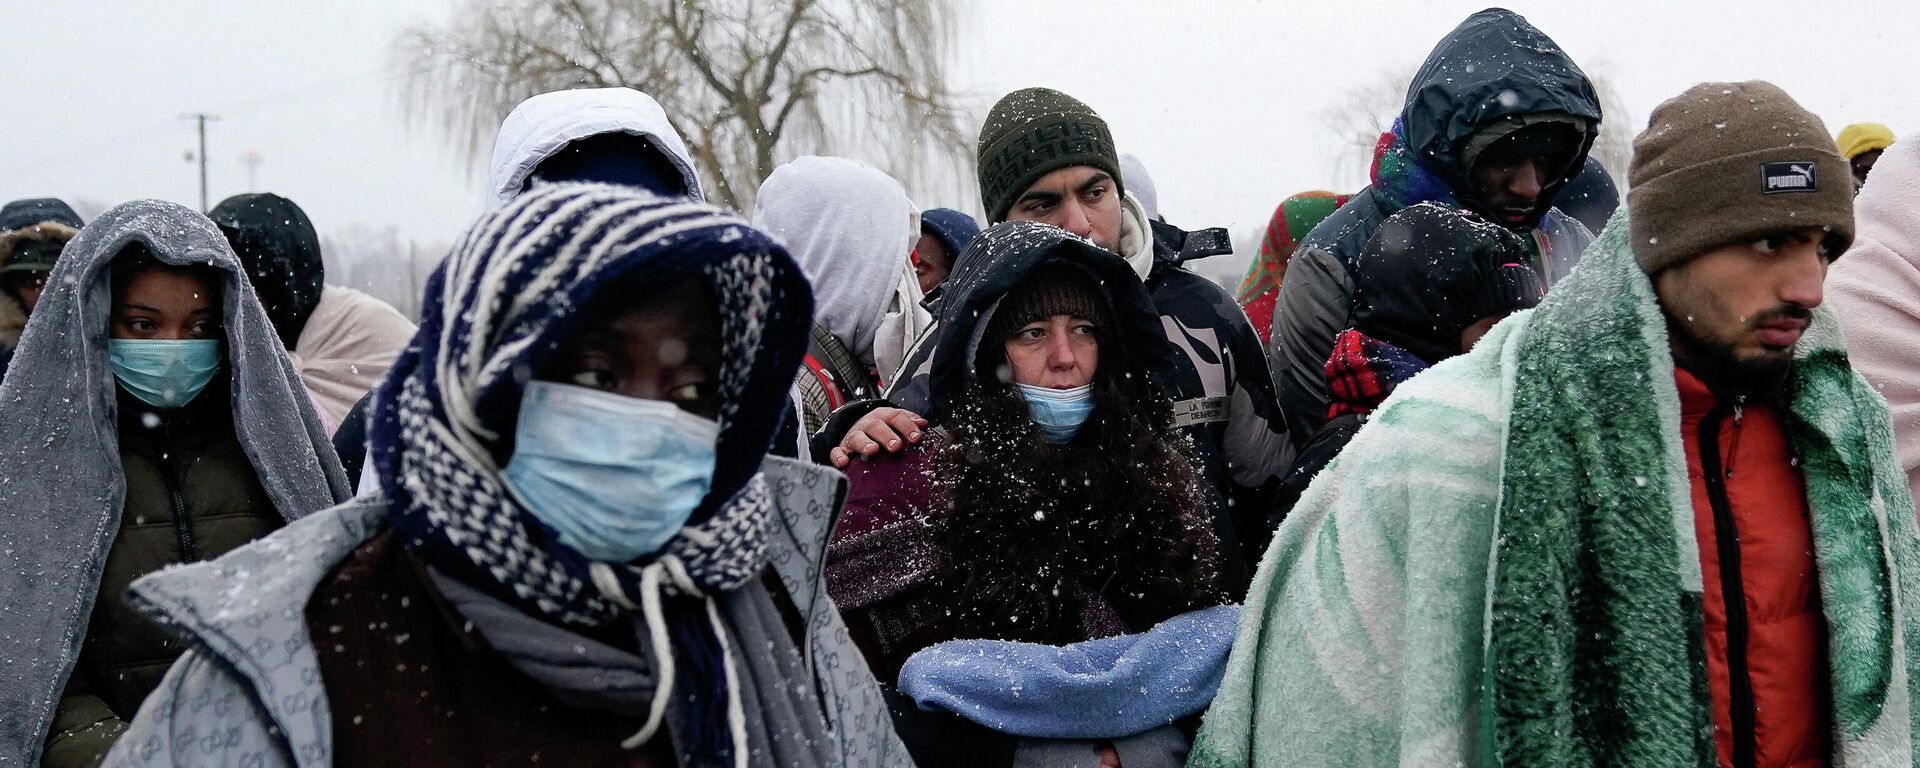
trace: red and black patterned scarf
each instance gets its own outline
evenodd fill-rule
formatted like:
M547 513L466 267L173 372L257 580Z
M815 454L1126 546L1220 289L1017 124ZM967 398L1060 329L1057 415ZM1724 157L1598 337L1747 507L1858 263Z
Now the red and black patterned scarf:
M1324 369L1330 392L1328 420L1347 414L1366 414L1371 412L1400 384L1428 368L1429 363L1397 346L1354 329L1339 333Z

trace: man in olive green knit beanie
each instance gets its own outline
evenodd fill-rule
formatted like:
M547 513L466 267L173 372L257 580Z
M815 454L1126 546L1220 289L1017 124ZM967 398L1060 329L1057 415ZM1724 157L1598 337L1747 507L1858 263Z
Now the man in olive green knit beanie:
M1124 192L1115 144L1104 120L1088 106L1069 95L1047 88L1033 87L1010 93L994 105L981 129L976 148L982 201L991 224L1006 220L1010 210L1032 183L1055 171L1080 166L1097 169L1113 180L1115 198Z

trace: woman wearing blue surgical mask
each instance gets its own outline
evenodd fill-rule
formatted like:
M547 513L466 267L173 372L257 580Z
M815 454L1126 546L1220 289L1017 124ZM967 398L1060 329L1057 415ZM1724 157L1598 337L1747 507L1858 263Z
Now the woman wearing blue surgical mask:
M215 559L347 497L345 479L309 400L223 236L203 215L171 204L138 201L111 210L77 236L60 257L0 393L0 516L0 611L7 629L0 636L0 713L0 763L51 766L97 765L186 646L122 598L131 581L166 567Z
M1052 226L1010 222L987 230L970 246L949 284L932 360L933 414L945 433L899 453L853 462L848 506L829 550L828 587L877 676L909 693L914 654L950 643L983 640L1059 646L1145 632L1171 618L1225 601L1218 552L1201 482L1158 376L1177 361L1143 285L1121 259ZM896 707L901 733L923 765L1084 764L1100 756L1134 766L1177 764L1177 756L1158 735L1151 745L1125 742L1134 733L1091 730L1079 745L993 735L1034 736L1015 725L975 719L979 727L925 713L926 701ZM1091 712L1090 702L1024 677L1032 665L1008 663L977 671L1023 693L1028 711ZM991 667L997 652L962 656ZM1194 713L1173 710L1159 725Z
M196 641L107 765L383 766L387 765L776 766L907 765L876 684L864 673L821 585L818 567L839 490L835 472L766 456L806 343L812 305L808 283L782 248L737 217L705 204L601 184L541 184L479 221L429 280L420 332L374 395L368 421L379 491L322 513L215 562L154 575L133 586L134 600Z

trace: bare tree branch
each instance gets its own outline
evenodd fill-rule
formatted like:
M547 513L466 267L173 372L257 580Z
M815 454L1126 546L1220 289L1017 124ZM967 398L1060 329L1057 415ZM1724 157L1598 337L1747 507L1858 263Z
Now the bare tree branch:
M675 43L686 58L686 63L698 74L724 99L731 101L737 100L736 92L720 78L711 65L711 61L700 49L697 39L704 24L704 14L696 8L693 12L695 16L694 30L689 31L681 20L677 9L684 8L678 3L668 2L667 28L672 31Z
M795 32L800 28L803 17L813 6L812 0L794 0L784 24L779 38L765 58L766 65L757 92L763 95L769 94L773 86L781 64L794 37Z
M711 200L748 208L762 180L778 160L806 153L838 154L861 158L899 177L914 195L971 200L973 176L970 125L944 81L957 26L951 0L516 0L466 0L466 7L444 25L411 28L394 41L395 56L415 75L404 82L400 95L410 117L431 119L472 158L487 150L501 119L520 101L539 92L580 86L625 86L644 91L659 101L686 136Z

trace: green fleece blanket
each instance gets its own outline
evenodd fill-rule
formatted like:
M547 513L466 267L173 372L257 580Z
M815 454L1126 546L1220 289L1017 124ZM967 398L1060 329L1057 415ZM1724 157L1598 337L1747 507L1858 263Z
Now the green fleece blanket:
M1502 323L1475 348L1404 384L1305 494L1265 556L1250 593L1226 676L1192 753L1190 765L1445 766L1686 766L1714 764L1700 636L1700 575L1671 354L1651 285L1633 259L1623 212L1539 308ZM1836 765L1915 766L1910 636L1917 626L1905 596L1914 594L1920 551L1904 476L1894 458L1887 408L1847 362L1834 316L1822 309L1797 350L1787 427L1806 476L1824 609L1829 620Z

